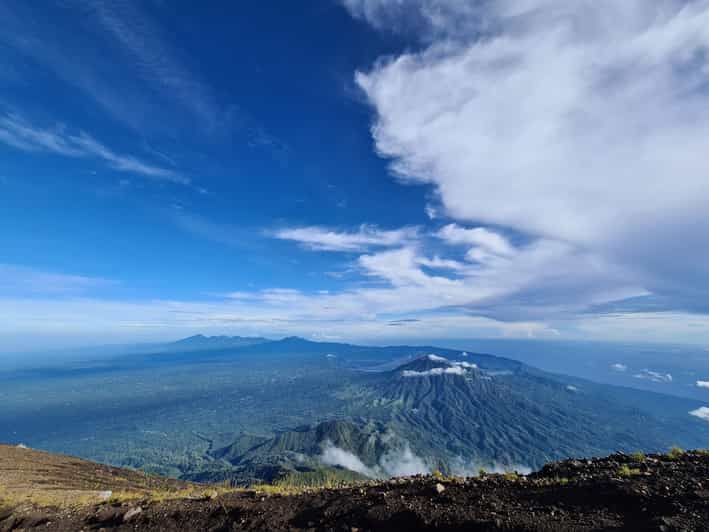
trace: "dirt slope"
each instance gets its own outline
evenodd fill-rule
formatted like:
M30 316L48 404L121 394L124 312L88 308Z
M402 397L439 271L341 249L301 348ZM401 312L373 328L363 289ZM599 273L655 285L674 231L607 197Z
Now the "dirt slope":
M241 530L454 530L458 529L475 530L709 530L709 453L690 452L671 457L658 455L642 456L615 455L597 460L573 460L549 464L539 472L525 477L513 475L485 475L481 478L457 479L418 477L332 489L317 490L288 495L256 490L222 492L211 487L199 488L195 486L45 453L0 446L0 486L13 495L0 504L0 530L35 529L64 531L91 530L205 530L218 531ZM118 489L135 493L132 498L72 503L65 496L60 503L37 499L34 503L18 502L19 494L65 491L69 493Z

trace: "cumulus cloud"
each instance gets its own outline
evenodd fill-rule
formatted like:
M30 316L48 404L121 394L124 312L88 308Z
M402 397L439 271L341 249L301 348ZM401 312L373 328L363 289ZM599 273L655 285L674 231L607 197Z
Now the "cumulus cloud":
M696 382L696 386L700 388L709 388L709 381L705 381L699 380L697 381Z
M356 80L377 114L372 130L378 152L391 160L392 170L401 180L432 184L446 213L457 220L512 229L560 253L584 256L584 263L597 265L595 284L617 292L617 270L632 270L636 283L652 293L670 296L677 310L699 300L709 277L709 230L706 214L709 204L704 158L709 122L706 87L709 82L709 3L697 0L567 2L563 0L496 1L490 2L343 0L350 13L382 30L405 31L421 36L420 47L377 62L370 70L357 73ZM476 248L471 257L484 261L512 250L486 228L472 228L463 233ZM587 272L579 272L578 285L588 287ZM575 277L575 269L566 269L568 278ZM441 234L456 232L453 225Z
M417 232L416 228L404 228L393 230L382 230L374 226L364 224L360 226L355 232L338 231L324 227L315 226L279 229L273 233L276 238L295 241L310 249L328 251L363 251L373 247L390 247L403 244L415 237Z
M668 373L664 373L653 371L647 369L643 369L638 373L633 375L634 378L649 380L653 382L660 383L669 383L673 381L672 375Z
M627 371L627 365L619 363L615 363L610 366L614 371L623 372Z
M689 412L689 414L703 420L709 421L709 407L703 406Z

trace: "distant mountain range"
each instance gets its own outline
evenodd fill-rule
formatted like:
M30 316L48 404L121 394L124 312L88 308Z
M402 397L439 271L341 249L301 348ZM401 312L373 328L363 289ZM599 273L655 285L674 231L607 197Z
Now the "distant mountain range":
M206 336L201 334L197 334L177 341L161 345L161 350L173 351L172 350L192 351L233 348L238 347L242 347L266 343L272 341L266 338L260 337L222 336Z
M341 389L332 392L348 397L349 415L283 431L271 437L241 434L230 444L212 451L210 467L184 475L190 480L218 480L230 477L236 484L284 479L297 482L310 476L336 475L338 470L365 477L381 477L437 470L463 475L475 474L478 470L535 469L545 462L570 456L601 456L618 450L631 451L642 449L666 450L674 444L696 449L709 443L709 423L688 414L697 402L643 391L598 384L574 378L550 374L509 359L446 349L405 347L367 348L345 344L321 344L294 337L247 347L238 352L318 353L325 360L340 360L343 364L358 368L363 357L372 357L377 350L387 350L390 359L397 359L400 353L418 353L418 357L388 370L348 372Z

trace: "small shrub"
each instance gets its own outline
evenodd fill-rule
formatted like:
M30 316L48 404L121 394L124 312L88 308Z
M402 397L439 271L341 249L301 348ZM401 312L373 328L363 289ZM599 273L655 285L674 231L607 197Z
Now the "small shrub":
M646 457L644 453L641 451L639 451L632 454L631 455L632 458L637 462L644 462Z
M677 446L673 446L668 453L668 457L673 460L679 459L685 452L683 449Z
M519 478L519 474L515 471L506 471L503 475L504 478L509 481L514 481L518 479Z
M441 480L445 479L445 477L441 471L437 469L432 472L432 476L437 480Z
M627 464L623 464L619 469L617 473L621 477L626 478L634 476L641 474L640 469L636 468L630 468Z
M487 474L486 470L485 469L481 467L478 472L478 476L483 477Z

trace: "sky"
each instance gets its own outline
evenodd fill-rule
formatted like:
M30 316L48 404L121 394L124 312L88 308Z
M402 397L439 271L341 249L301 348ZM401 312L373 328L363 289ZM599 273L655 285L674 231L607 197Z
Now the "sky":
M475 0L322 0L315 2L194 2L73 0L32 3L10 0L0 3L0 352L171 339L197 333L271 336L299 335L319 341L401 342L427 338L520 338L709 343L709 54L709 2L677 0Z

